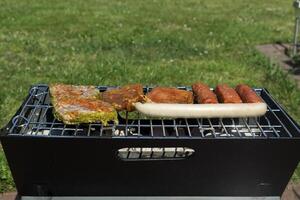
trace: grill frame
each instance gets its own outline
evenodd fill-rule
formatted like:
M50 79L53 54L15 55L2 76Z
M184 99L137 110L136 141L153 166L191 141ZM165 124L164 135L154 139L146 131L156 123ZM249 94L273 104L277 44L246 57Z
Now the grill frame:
M131 136L65 136L57 136L8 134L9 129L13 124L11 120L1 133L0 139L12 173L19 195L24 196L281 196L300 159L298 152L300 146L299 127L293 119L275 102L271 96L267 93L270 98L266 103L273 109L273 105L280 110L283 122L290 131L293 137L191 137L187 136L181 137L171 137L155 136L151 137ZM185 147L193 149L195 153L187 159L169 159L123 161L117 157L117 151L122 148L180 148ZM26 102L26 100L15 115L19 114ZM268 91L261 88L257 91Z
M224 139L229 138L252 138L256 139L261 138L289 138L300 137L300 130L297 124L272 97L267 90L263 88L254 90L265 100L268 106L268 110L265 116L257 118L250 118L202 119L146 119L126 120L119 115L119 123L117 126L111 123L106 127L99 123L94 123L83 125L65 125L61 122L57 121L54 117L48 119L51 114L53 108L50 102L49 89L47 85L38 84L34 86L29 90L29 94L16 114L2 132L2 135L31 136L37 136L60 137L68 136L85 137L111 137L115 138L119 137L144 138L168 138L181 139L186 137L191 139L200 137L204 139L215 138L220 138ZM99 86L99 91L104 91L108 88L114 88L116 87ZM150 91L153 87L145 87L144 92ZM180 89L191 90L191 87L177 87ZM95 133L91 135L92 129L95 129ZM123 134L115 135L116 131ZM210 137L205 133L210 132ZM19 131L15 129L22 127ZM131 130L135 130L133 134ZM37 112L38 115L34 116ZM54 134L51 132L57 132Z

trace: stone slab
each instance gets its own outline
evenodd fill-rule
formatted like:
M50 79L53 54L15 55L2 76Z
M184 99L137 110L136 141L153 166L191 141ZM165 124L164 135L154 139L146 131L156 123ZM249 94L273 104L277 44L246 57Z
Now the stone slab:
M256 46L256 49L268 58L269 58L271 62L276 64L281 67L282 67L282 69L288 73L290 77L294 79L297 83L297 84L300 89L300 68L295 67L293 61L287 54L287 52L291 49L291 45L287 44L264 44L266 45L262 45Z
M281 200L300 200L300 183L297 184L295 183L290 182L287 186L281 198ZM0 200L16 200L17 193L15 192L10 192L8 193L0 194ZM238 198L227 197L228 200L231 199L240 199ZM29 197L25 197L24 200L28 200L31 198ZM66 200L70 200L66 197L62 198L62 199ZM250 197L250 199L260 199L258 198L254 198ZM75 199L78 200L82 198L78 197ZM94 197L94 200L98 199L95 197ZM48 200L49 198L50 197L45 198ZM36 198L32 198L35 200L36 200ZM57 200L60 198L56 198ZM74 199L76 198L72 198L70 199ZM45 199L43 198L42 198L43 200ZM246 200L248 198L244 199ZM202 198L197 198L200 199ZM205 198L208 199L210 198ZM242 199L244 198L239 198ZM50 199L52 199L51 197ZM55 199L54 197L53 199ZM131 199L133 199L132 197ZM266 198L265 200L267 200Z

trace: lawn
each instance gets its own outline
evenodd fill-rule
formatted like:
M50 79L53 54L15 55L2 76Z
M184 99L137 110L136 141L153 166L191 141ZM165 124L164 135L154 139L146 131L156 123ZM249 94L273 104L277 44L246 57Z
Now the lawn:
M258 53L255 49L255 45L267 43L282 42L290 42L292 37L293 23L293 11L291 2L283 0L254 0L250 1L232 0L221 1L217 0L125 0L68 0L64 1L56 0L0 0L0 126L5 125L20 105L27 93L30 85L37 83L48 83L59 82L76 84L117 85L138 82L149 85L188 85L199 80L214 86L218 83L227 83L233 86L241 82L249 84L254 87L266 87L299 123L300 121L300 91L294 82L276 66ZM12 180L3 153L0 149L0 193L13 189ZM295 181L300 180L300 170L292 177Z

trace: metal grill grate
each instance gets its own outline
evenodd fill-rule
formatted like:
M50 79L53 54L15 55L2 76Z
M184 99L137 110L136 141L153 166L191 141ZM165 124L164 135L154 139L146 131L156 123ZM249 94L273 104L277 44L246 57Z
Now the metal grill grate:
M11 121L7 127L8 135L37 136L57 137L57 136L100 137L120 137L157 138L283 138L300 137L300 131L297 125L273 99L265 89L256 89L257 94L261 96L268 105L268 110L265 116L257 118L229 118L219 119L215 118L211 119L204 118L196 119L146 119L139 115L134 119L130 119L127 121L119 115L119 125L110 124L104 127L102 124L98 123L74 125L66 125L55 119L52 113L52 107L49 96L49 89L47 85L36 85L30 89L29 95L15 117ZM99 86L99 91L105 91L108 87ZM146 86L143 91L148 92L152 88ZM192 88L186 87L177 87L180 89L189 90Z

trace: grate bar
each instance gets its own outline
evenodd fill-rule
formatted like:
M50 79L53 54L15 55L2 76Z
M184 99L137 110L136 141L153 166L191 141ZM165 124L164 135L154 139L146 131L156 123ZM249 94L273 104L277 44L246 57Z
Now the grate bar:
M74 134L76 137L77 134L79 125L76 125Z
M223 129L228 137L230 136L230 135L227 130L223 122L223 121L222 117L220 120L219 118L219 121L222 127L222 131Z
M100 133L100 137L103 136L103 124L101 124L100 132L99 135ZM127 129L127 124L126 126L126 131ZM125 133L126 135L127 137L127 132Z
M138 134L140 137L141 134L141 132L140 127L141 129L140 119L138 119Z
M151 118L150 121L150 125L151 137L154 137L153 129L152 120Z
M89 124L88 131L87 132L87 136L90 136L91 132L91 126L93 125Z
M66 125L64 124L61 135L64 135L64 133L66 129Z
M203 122L203 118L201 118L201 123L198 118L197 121L199 128L200 133L202 137L204 137L203 128L202 126Z
M215 130L212 124L211 119L208 118L209 123L210 127L209 129L212 131L212 134L215 138L216 136Z
M257 126L260 130L261 132L264 136L264 137L268 137L267 136L262 128L262 127L257 120L257 118L255 118L255 122Z
M292 137L292 135L289 130L285 127L283 123L279 118L272 110L269 106L268 107L273 115L282 126L289 136L290 137ZM265 118L267 119L266 116ZM271 127L274 129L272 126ZM277 131L276 132L277 134Z
M176 124L176 120L173 120L174 127L175 131L176 137L179 137L178 129Z
M192 137L189 124L188 123L187 119L185 119L186 127L187 128L189 137Z
M49 135L53 134L52 133L53 128L55 124L54 122L56 121L55 118L54 118L52 122L53 122L50 127L49 131Z
M279 108L277 109L271 109L273 112L275 114L274 112L277 111L283 113L283 114L293 127L299 132L300 132L300 129L290 118L281 107L273 98L265 89L262 89L268 97L269 98L271 99L274 104ZM269 109L269 106L268 107Z
M161 120L162 128L163 132L163 136L166 137L166 133L165 129L164 120Z
M24 113L26 106L33 97L34 95L34 93L35 91L36 92L37 87L32 87L34 88L31 88L29 92L30 96L29 96L20 112L16 117L18 117L28 119L23 115L25 115L25 111ZM13 118L12 123L13 121L13 126L10 128L9 133L12 133L14 129L15 129L18 122L18 119L20 118ZM14 119L16 119L15 123L14 120ZM33 91L34 91L33 93L32 91Z
M46 117L46 113L47 113L49 108L45 108L47 109L45 110L43 115L42 115L41 119L44 119ZM39 131L41 127L41 126L43 123L38 123L37 130L36 129L36 133L37 135Z
M38 107L34 107L29 116L28 121L30 122L32 120L38 109ZM43 93L42 92L43 96L39 98L38 99L37 105L38 104L42 102L44 103L46 99L46 98L45 94L47 93ZM27 133L26 130L29 129L29 124L31 123L27 123L24 128L23 134ZM35 97L40 96L40 94L36 94L36 95L33 96ZM40 114L38 114L38 118L40 118ZM38 112L41 113L41 110ZM31 132L32 134L32 129ZM48 88L47 89L48 91Z
M231 119L233 126L233 127L236 131L241 138L242 136L239 130L235 124L235 123L234 119Z
M242 120L249 131L250 134L254 137L255 137L255 133L253 133L251 129L248 125L248 124L244 118L242 118Z
M264 119L267 121L268 125L267 128L272 129L275 134L276 134L276 137L280 137L280 136L276 129L271 125L270 120L266 117L264 115Z

